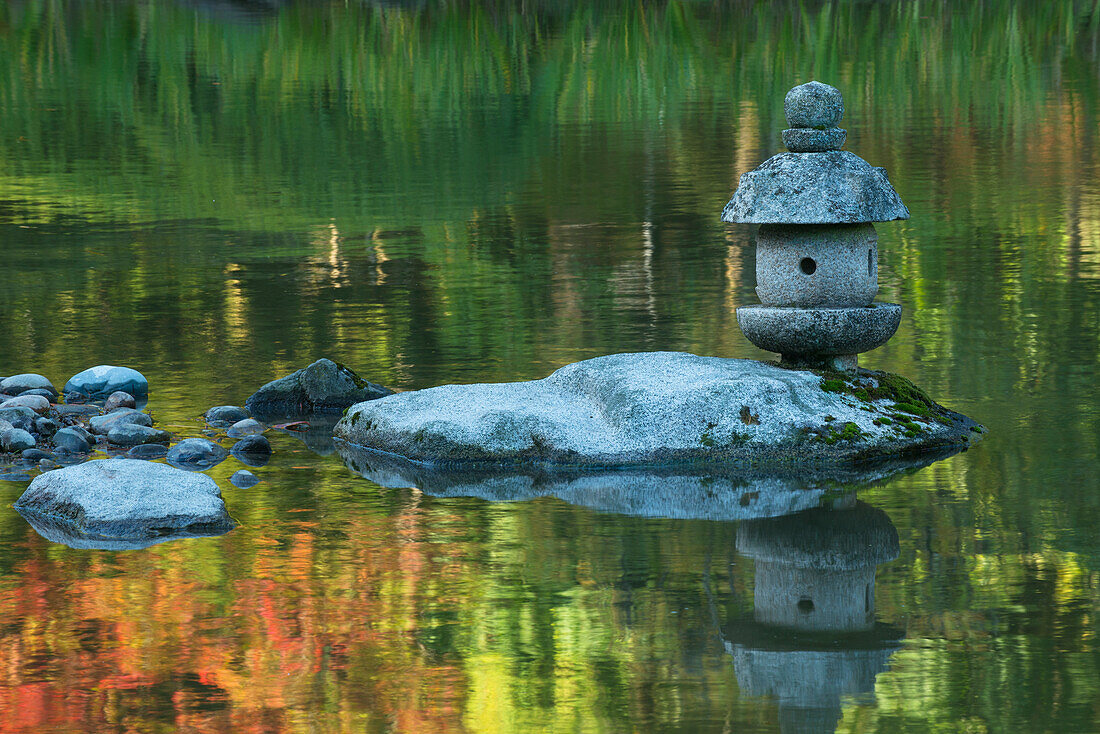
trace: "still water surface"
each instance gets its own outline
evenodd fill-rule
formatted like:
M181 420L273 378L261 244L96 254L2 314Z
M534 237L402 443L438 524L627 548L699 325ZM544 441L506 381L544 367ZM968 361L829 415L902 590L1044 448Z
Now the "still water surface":
M240 528L220 538L178 541L126 553L77 550L44 541L9 507L27 481L0 481L0 731L399 731L403 732L842 731L1086 732L1100 730L1100 72L1100 9L1094 1L947 3L428 3L13 0L0 8L0 374L40 371L58 383L93 363L128 364L149 376L154 417L179 435L197 435L205 407L240 402L260 384L326 355L394 388L540 377L573 360L624 350L684 350L706 355L763 358L737 331L733 308L754 301L752 231L717 219L739 176L780 149L783 94L792 84L817 77L846 93L848 149L888 170L913 219L879 226L881 297L906 308L899 334L864 364L904 374L991 430L971 451L835 501L848 509L768 521L633 515L574 498L503 502L378 487L284 433L256 488L230 486L234 458L211 470ZM801 573L826 595L843 597L853 635L798 635L766 626L774 601ZM821 560L828 541L847 547L843 562Z

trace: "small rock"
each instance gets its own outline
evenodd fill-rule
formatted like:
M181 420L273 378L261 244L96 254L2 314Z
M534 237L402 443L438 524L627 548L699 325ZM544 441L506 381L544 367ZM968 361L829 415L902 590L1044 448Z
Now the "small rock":
M42 471L48 471L59 468L60 465L51 459L47 458L39 459L38 468Z
M104 411L109 413L120 408L136 408L136 399L130 394L123 391L116 391L109 396L105 402L103 407Z
M247 399L245 407L255 416L294 416L317 412L339 412L353 404L382 397L393 393L388 388L363 380L352 370L328 359L321 359L308 366L282 378L269 382Z
M215 421L225 421L229 425L245 419L251 417L249 412L243 408L236 406L228 405L211 407L204 415L207 422L212 424Z
M54 391L38 388L36 389L28 390L20 393L19 397L30 396L39 396L44 397L52 403L53 401L57 399L57 395Z
M272 449L267 438L261 435L254 435L243 438L230 449L233 456L246 465L254 467L262 467L267 463L272 453Z
M121 408L110 413L92 417L89 422L89 429L93 434L108 435L112 429L125 424L139 425L149 427L154 423L149 415L131 408Z
M28 448L22 452L21 456L24 461L33 462L38 462L43 459L48 459L52 460L54 458L52 454L37 448Z
M239 470L230 477L230 482L238 488L247 489L252 487L259 483L260 479L248 470Z
M0 435L0 444L6 451L13 452L20 452L36 447L36 442L32 434L23 429L13 428Z
M112 428L107 435L107 440L112 444L119 446L132 446L151 443L166 444L171 441L172 436L169 432L139 424L123 423Z
M39 417L34 422L34 432L42 436L49 437L54 435L60 427L57 422L49 418L43 417Z
M268 429L267 427L254 419L248 418L235 423L228 429L227 434L229 437L238 438L248 436L261 434Z
M204 429L202 432L203 435L208 437L213 438L218 436L218 431L209 429Z
M85 433L76 427L67 427L57 431L53 438L54 444L57 450L74 454L85 454L90 452L92 448L92 443L89 439L85 437Z
M9 407L0 407L0 419L9 423L14 427L29 431L33 428L35 420L39 417L35 411L25 406L11 406Z
M836 126L842 118L844 113L843 97L839 90L832 86L815 81L793 87L784 98L784 112L790 128L828 128Z
M8 421L0 418L0 434L2 434L9 430L11 430L15 427Z
M50 402L47 398L36 395L22 395L8 399L0 404L0 408L21 407L25 407L29 408L40 415L46 414L50 408Z
M167 462L176 467L190 471L199 471L207 469L218 464L228 456L229 452L219 445L206 439L194 438L188 438L171 447L167 454Z
M64 399L65 403L71 405L77 405L86 403L90 396L78 391L65 392Z
M124 391L135 397L148 397L148 381L139 371L130 368L107 365L98 365L76 374L67 381L64 388L65 393L76 392L83 393L91 398L106 397L117 391Z
M151 444L143 444L137 445L131 448L125 453L128 458L150 460L162 458L166 455L168 450L167 446L160 444L153 443Z
M71 404L56 404L53 409L57 416L63 418L67 416L84 417L102 414L101 409L95 405Z
M41 375L30 373L26 373L4 378L0 383L0 393L12 395L19 395L29 390L42 389L49 391L55 399L58 392L49 379Z

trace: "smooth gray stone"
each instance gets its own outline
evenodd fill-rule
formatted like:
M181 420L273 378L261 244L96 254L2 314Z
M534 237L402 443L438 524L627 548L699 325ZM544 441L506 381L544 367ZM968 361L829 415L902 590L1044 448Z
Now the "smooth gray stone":
M795 308L764 306L744 306L736 309L737 322L747 339L761 349L781 354L785 359L858 354L875 349L888 341L896 331L900 323L902 308L899 304L877 303L867 307L837 308Z
M782 153L767 160L757 168L742 175L737 189L723 211L722 220L728 222L770 224L818 224L861 223L909 219L909 212L890 183L885 169L871 166L859 157L847 151L831 151L822 153Z
M227 436L234 438L240 438L242 437L261 434L267 430L267 426L252 418L246 418L235 423L227 430Z
M786 95L784 101L784 112L789 126L793 128L827 128L836 126L844 116L843 96L840 91L830 85L815 81L811 81L794 87Z
M0 444L6 452L20 452L36 447L36 441L33 435L25 430L17 428L13 428L4 432L0 437Z
M92 417L89 422L89 429L92 434L107 435L113 429L125 424L139 425L148 427L154 425L151 416L132 408L121 408L109 413Z
M13 427L28 431L32 430L35 422L39 417L35 411L25 406L10 406L5 408L0 408L0 419L10 423Z
M172 438L171 433L144 425L131 423L122 423L112 428L107 435L107 440L112 444L118 446L133 446L143 444L168 444Z
M225 421L229 425L251 417L249 412L243 408L237 406L227 405L222 406L215 406L206 411L204 416L208 423L216 421Z
M242 489L247 489L252 487L259 483L260 479L250 471L246 470L239 470L230 477L230 482L235 486Z
M21 456L22 460L30 462L37 462L43 459L47 459L51 460L55 457L51 453L37 448L28 448L22 452Z
M50 401L46 398L41 396L21 395L4 400L0 404L0 409L14 407L25 407L29 408L38 414L43 415L49 411L50 407Z
M72 427L66 427L57 431L53 437L53 441L57 450L74 454L87 454L92 450L93 442L88 440L83 433Z
M104 403L103 410L109 413L120 408L135 408L137 404L133 395L123 391L115 391L109 396Z
M57 399L57 393L54 391L46 389L36 388L19 393L18 397L33 396L39 396L44 397L51 402Z
M201 471L213 467L225 459L230 454L227 450L210 440L198 438L188 438L171 447L167 455L167 462L173 466L190 471Z
M42 436L52 436L59 430L60 426L57 422L49 418L39 417L34 421L34 432Z
M245 406L254 417L271 422L265 419L312 413L339 412L355 403L378 398L393 393L388 388L363 380L350 369L338 363L323 358L285 377L269 382L248 398Z
M238 454L259 455L271 456L272 448L268 439L262 435L249 435L236 442L230 450L236 457Z
M49 471L57 468L60 466L54 459L44 458L39 460L37 465L40 471Z
M217 485L210 477L183 471L158 463L120 459L109 459L56 470L37 476L13 507L27 519L34 518L39 525L36 530L48 537L39 527L48 527L62 531L68 540L57 540L71 545L70 540L95 543L158 542L166 537L189 537L222 534L236 526L228 514Z
M878 290L877 237L873 224L849 225L762 225L757 233L756 292L764 306L829 307L870 306Z
M911 437L873 421L893 408L885 398L864 403L850 393L825 391L821 375L754 361L699 356L674 352L609 355L567 365L545 379L527 382L444 386L397 394L355 405L335 427L335 438L362 447L389 452L425 464L462 463L493 466L554 464L597 467L656 466L694 462L726 462L779 467L794 462L808 469L818 465L841 464L959 445L970 441L973 421L936 406L949 426L934 421ZM829 434L850 421L859 432L848 440L817 440L817 431Z
M91 398L106 397L117 391L123 391L137 398L148 397L148 381L140 372L131 368L106 365L98 365L76 374L67 381L64 388L65 393L79 392Z
M152 460L162 458L166 456L168 449L167 445L153 443L151 444L142 444L134 446L125 453L128 458L148 460Z
M18 374L0 380L0 393L11 395L18 395L33 389L43 389L49 391L53 397L57 398L58 392L49 379L41 375L33 373Z
M851 489L872 485L901 472L908 472L958 452L957 448L910 458L878 462L872 466L823 468L810 473L791 467L779 472L768 472L749 467L714 466L618 469L585 469L578 467L551 466L473 469L459 465L425 465L399 456L340 443L338 451L350 470L381 486L396 488L412 487L436 497L475 497L494 502L526 501L541 497L555 497L571 504L600 511L634 516L679 519L740 520L784 515L819 506L841 485Z
M95 405L75 404L60 404L54 406L53 410L59 416L71 416L84 417L102 414L101 408Z
M6 420L0 418L0 434L2 434L9 430L15 429L11 423Z
M842 148L846 140L846 131L836 127L823 130L800 128L785 129L782 133L783 144L791 152L804 153L834 151Z

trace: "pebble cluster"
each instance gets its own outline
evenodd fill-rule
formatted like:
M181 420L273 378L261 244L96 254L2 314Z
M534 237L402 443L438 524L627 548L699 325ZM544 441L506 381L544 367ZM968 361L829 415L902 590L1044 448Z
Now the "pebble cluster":
M227 438L237 439L229 450L209 438L186 438L178 441L171 432L155 427L153 416L142 409L148 396L148 382L141 373L130 368L100 365L78 373L68 380L60 392L47 376L27 373L0 378L0 480L30 481L30 471L48 471L86 461L96 455L144 460L164 459L171 466L190 471L203 471L220 463L231 455L250 468L264 467L273 450L264 434L269 427L253 418L247 409L236 406L217 406L205 412L206 435L216 438L223 429ZM236 487L249 488L261 481L252 471L240 470L229 479Z

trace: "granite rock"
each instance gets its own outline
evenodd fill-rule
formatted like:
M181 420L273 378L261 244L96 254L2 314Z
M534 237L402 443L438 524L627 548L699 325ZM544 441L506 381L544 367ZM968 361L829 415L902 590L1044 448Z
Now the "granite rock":
M246 418L231 425L227 431L227 435L232 438L239 438L248 436L261 434L267 430L267 426L252 418Z
M20 452L36 447L36 441L32 434L25 430L16 428L12 428L0 434L0 447L9 452Z
M971 420L929 402L936 417L906 434L876 420L897 409L886 399L863 401L849 392L825 391L821 375L753 361L705 357L673 352L610 355L567 365L543 380L516 383L451 385L397 394L353 406L335 428L335 439L353 445L387 452L429 465L453 463L501 466L552 464L611 467L702 462L805 467L852 463L967 445L974 434Z
M761 349L781 354L785 360L797 362L804 359L838 355L853 355L872 350L886 343L896 331L900 323L902 308L899 304L875 303L870 306L859 308L796 308L761 306L744 306L736 310L737 323L748 340Z
M106 398L116 391L123 391L136 398L144 398L148 396L148 382L140 372L131 368L106 365L98 365L76 374L67 381L64 388L64 393L80 393L91 398Z
M250 412L238 406L224 405L211 408L203 415L207 422L220 421L224 421L231 425L232 424L250 417Z
M113 445L126 447L144 444L168 444L172 438L171 433L142 424L128 423L120 423L111 428L107 434L107 440Z
M95 442L86 437L85 433L74 427L67 427L57 431L53 438L54 445L58 451L74 454L85 454L90 452Z
M190 471L202 471L218 464L228 456L229 452L221 446L207 439L195 438L188 438L171 447L167 454L167 462L173 466Z
M30 373L26 373L7 377L0 381L0 393L11 395L19 395L29 390L36 389L43 389L49 391L55 399L58 392L49 379L41 375Z
M14 407L25 407L30 409L39 415L44 415L49 411L51 403L48 399L42 396L21 394L21 395L8 399L0 403L0 409Z
M89 420L89 429L92 434L107 435L114 428L126 424L145 426L152 426L153 422L151 416L132 408L120 408L107 414L94 416Z
M36 477L14 506L27 519L33 518L45 527L52 527L78 540L95 541L140 541L221 534L236 526L226 509L217 484L208 477L179 470L162 464L122 459L109 459L56 470Z
M126 453L126 457L134 459L152 460L165 457L169 448L165 444L151 443L149 444L140 444L132 447Z
M908 219L910 215L888 179L885 169L873 166L848 151L831 151L820 153L782 153L769 159L755 169L742 175L737 190L723 211L722 220L728 222L771 224L819 224L860 223Z
M256 417L298 416L313 413L338 412L357 402L379 398L392 393L388 388L363 380L350 369L338 363L323 358L287 376L268 383L247 399L245 407Z
M847 134L845 130L836 127L823 130L796 128L787 129L782 132L783 145L791 152L798 153L808 153L840 150L845 143Z
M254 474L247 470L239 470L230 477L230 482L235 486L242 489L247 489L252 487L259 483L259 478Z
M815 81L792 87L784 98L784 111L788 124L793 128L827 128L836 126L844 116L844 104L841 92L830 85Z
M104 403L103 410L109 413L120 408L135 408L137 403L133 395L123 391L118 391L111 393Z
M13 427L29 431L33 429L34 424L39 415L33 410L25 406L8 406L10 407L0 408L0 419L10 423Z

